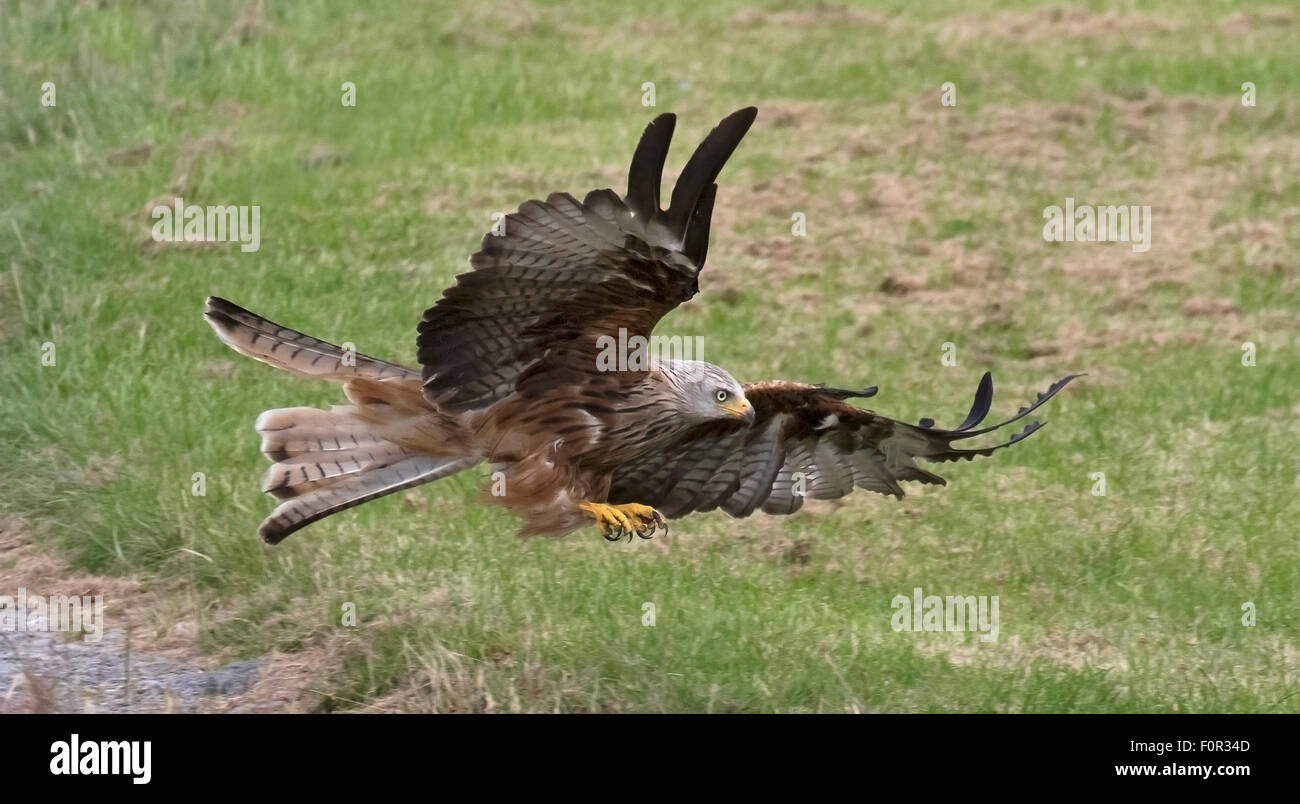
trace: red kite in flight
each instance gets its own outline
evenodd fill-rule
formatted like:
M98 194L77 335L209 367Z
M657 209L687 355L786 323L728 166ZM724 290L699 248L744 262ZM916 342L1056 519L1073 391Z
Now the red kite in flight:
M953 444L1024 419L1074 378L1064 377L1008 421L978 429L993 400L991 377L984 374L967 419L955 429L937 429L929 418L913 426L848 403L875 393L784 381L741 384L722 368L701 361L657 360L649 370L611 370L600 362L601 346L620 334L649 338L661 317L696 294L707 251L716 177L757 116L753 107L725 117L689 158L664 210L660 204L661 175L676 120L667 113L648 125L632 158L626 195L597 189L580 201L565 192L526 202L505 218L504 232L486 234L466 273L423 316L418 328L418 369L378 360L285 328L220 298L209 297L205 316L220 338L239 353L302 375L341 383L350 404L326 410L300 407L265 411L256 422L265 455L273 462L262 489L283 500L259 529L270 544L324 517L388 494L452 475L485 462L493 466L504 493L492 498L525 520L524 533L566 534L593 520L610 541L635 533L647 539L669 519L719 508L733 516L795 513L807 497L832 500L860 488L902 498L904 480L943 485L945 480L915 462L970 459L1018 442L1042 426L1034 421L997 446L958 450Z

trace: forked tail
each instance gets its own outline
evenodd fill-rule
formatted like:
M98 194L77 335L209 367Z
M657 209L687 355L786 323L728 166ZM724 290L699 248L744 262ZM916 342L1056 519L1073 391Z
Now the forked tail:
M259 534L268 543L276 544L292 533L320 519L385 495L448 476L478 464L477 458L420 448L428 444L443 446L456 439L438 438L437 427L450 424L432 410L422 396L420 371L353 352L277 324L218 297L208 297L205 317L221 340L243 355L305 376L340 382L351 403L326 410L304 407L267 410L259 416L254 427L262 437L261 451L273 462L263 479L262 490L283 500L259 528Z

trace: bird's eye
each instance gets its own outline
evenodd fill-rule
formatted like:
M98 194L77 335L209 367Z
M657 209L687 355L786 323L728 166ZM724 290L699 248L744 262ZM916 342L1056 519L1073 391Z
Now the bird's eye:
M725 402L728 398L728 392L724 390L718 390L715 394L716 400L720 403Z

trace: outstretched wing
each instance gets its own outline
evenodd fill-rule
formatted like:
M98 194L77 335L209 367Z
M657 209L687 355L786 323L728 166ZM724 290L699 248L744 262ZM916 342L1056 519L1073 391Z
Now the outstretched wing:
M427 396L445 409L460 410L487 406L520 388L569 383L594 370L597 338L604 335L648 336L662 316L698 291L697 276L705 261L717 175L753 121L757 111L750 106L725 118L698 147L679 176L667 210L659 208L661 173L675 123L673 114L660 115L647 127L633 156L625 199L608 189L593 191L582 201L563 193L527 202L505 217L503 234L485 234L480 251L471 257L472 271L464 274L422 318L417 343Z
M618 469L613 477L609 503L636 502L652 506L671 518L718 508L742 518L760 509L769 514L791 514L801 507L805 498L832 499L845 496L856 487L902 498L902 481L944 485L946 480L916 465L916 458L939 462L985 456L1026 438L1043 425L1033 421L1005 442L984 448L957 449L953 443L984 434L1024 419L1080 374L1062 378L1015 416L997 425L975 429L989 412L993 393L991 374L983 375L969 414L962 424L951 430L935 429L930 418L912 426L846 403L846 398L872 396L875 388L856 392L777 380L745 386L745 394L757 412L753 425L720 421L699 426L671 444Z

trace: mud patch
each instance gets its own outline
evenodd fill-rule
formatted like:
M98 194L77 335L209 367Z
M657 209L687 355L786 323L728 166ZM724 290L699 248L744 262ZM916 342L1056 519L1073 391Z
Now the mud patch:
M1006 39L1018 42L1083 38L1102 39L1124 39L1137 44L1148 39L1153 34L1174 34L1184 29L1184 22L1148 13L1095 12L1079 7L1067 6L1025 12L1021 11L993 14L970 14L951 18L940 25L938 31L940 38L951 42L982 42L991 39Z

